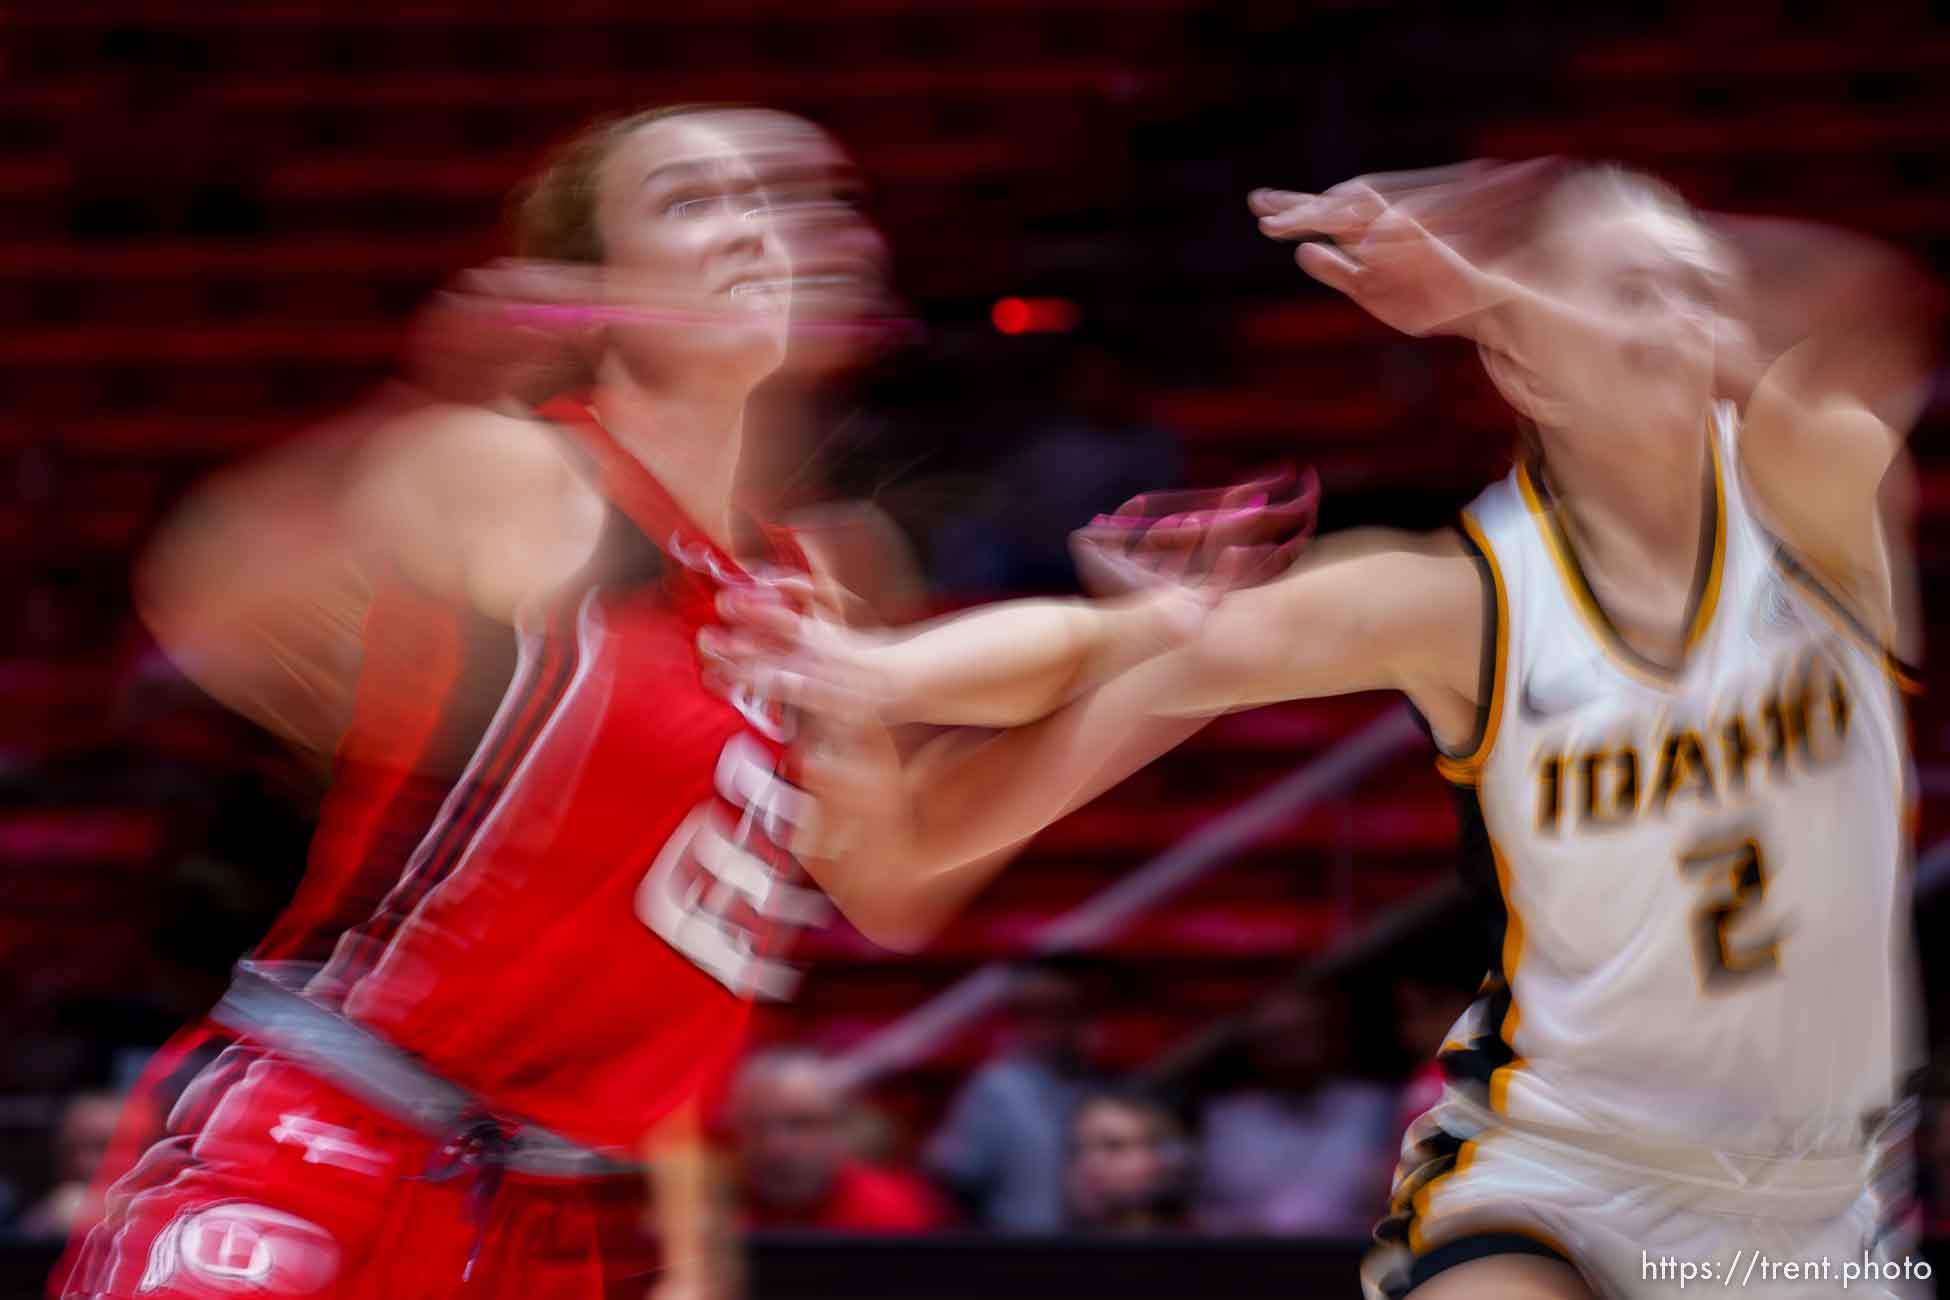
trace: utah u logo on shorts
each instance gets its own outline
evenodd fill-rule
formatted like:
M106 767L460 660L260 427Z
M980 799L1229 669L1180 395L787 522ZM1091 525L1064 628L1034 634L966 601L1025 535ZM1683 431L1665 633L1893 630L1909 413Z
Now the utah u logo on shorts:
M340 1251L335 1241L322 1227L266 1206L245 1202L224 1202L179 1216L153 1242L138 1294L146 1294L169 1287L192 1294L248 1294L301 1297L321 1293L337 1276Z

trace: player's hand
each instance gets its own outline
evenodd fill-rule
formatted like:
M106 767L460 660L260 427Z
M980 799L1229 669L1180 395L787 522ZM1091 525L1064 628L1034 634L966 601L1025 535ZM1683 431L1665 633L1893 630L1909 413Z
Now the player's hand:
M708 685L724 694L739 687L766 701L834 719L877 720L891 712L896 689L872 654L882 640L875 634L854 629L837 620L823 604L793 600L790 593L757 588L728 590L719 595L718 607L723 626L703 628L696 644Z
M1316 523L1320 485L1311 468L1297 476L1289 469L1225 489L1142 494L1072 535L1072 551L1085 587L1099 597L1154 591L1164 602L1182 606L1182 617L1192 622L1228 591L1264 582L1284 572L1311 535Z
M888 683L870 657L872 639L777 591L764 588L721 592L718 604L725 626L700 630L698 647L707 681L723 695L742 688L771 704L791 706L796 719L793 780L813 798L816 815L796 827L790 849L802 859L834 860L846 857L869 836L881 846L901 836L899 800L893 798L901 778L901 756L882 716L894 706Z
M1484 268L1525 238L1535 204L1559 173L1559 160L1546 158L1517 164L1474 162L1452 167L1356 178L1318 194L1266 189L1252 191L1247 200L1263 234L1279 240L1301 240L1295 260L1310 276L1343 293L1382 322L1407 334L1469 333L1473 322L1505 299L1510 285Z

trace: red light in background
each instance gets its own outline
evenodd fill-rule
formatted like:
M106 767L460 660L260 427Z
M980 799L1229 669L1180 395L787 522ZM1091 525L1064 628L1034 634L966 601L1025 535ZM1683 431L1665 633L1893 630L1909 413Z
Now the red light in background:
M1065 299L1051 298L1037 298L1029 299L1009 297L997 301L992 309L991 319L996 331L1006 335L1017 335L1031 333L1066 333L1074 329L1079 319L1079 311L1075 304Z

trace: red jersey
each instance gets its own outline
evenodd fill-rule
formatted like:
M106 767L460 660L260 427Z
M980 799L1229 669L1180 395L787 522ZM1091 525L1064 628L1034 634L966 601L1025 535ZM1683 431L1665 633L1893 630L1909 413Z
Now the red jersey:
M323 961L342 932L372 916L433 824L439 808L486 729L492 707L503 694L515 663L515 639L508 629L472 611L432 597L402 578L379 584L361 627L362 664L353 717L335 755L333 776L309 850L305 875L294 897L252 954L258 960Z
M780 958L795 928L824 919L828 907L782 846L810 813L810 800L783 777L788 719L753 699L726 700L704 689L694 643L723 589L803 570L803 558L784 536L773 536L771 564L749 569L735 562L690 521L642 466L612 442L584 405L559 402L543 413L573 429L596 460L615 526L634 535L638 553L662 556L661 574L595 581L571 607L536 611L520 620L509 683L459 779L448 790L378 910L343 935L311 990L495 1106L597 1147L630 1150L658 1118L714 1082L739 1049L753 998L789 996L797 976Z

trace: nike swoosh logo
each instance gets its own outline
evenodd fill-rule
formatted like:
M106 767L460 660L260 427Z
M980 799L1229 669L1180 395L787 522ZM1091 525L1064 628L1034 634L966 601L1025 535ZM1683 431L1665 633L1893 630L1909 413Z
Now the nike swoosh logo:
M1575 678L1559 677L1546 683L1546 690L1538 691L1534 674L1527 674L1522 682L1519 694L1519 709L1522 717L1528 722L1544 722L1580 707L1599 695L1599 686L1595 681L1584 687Z

